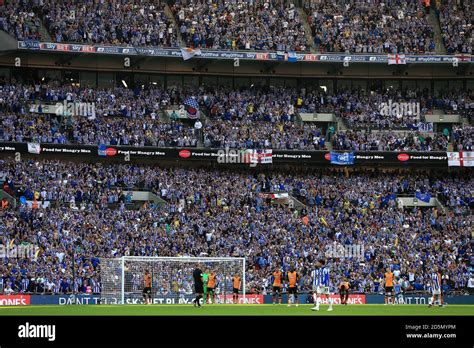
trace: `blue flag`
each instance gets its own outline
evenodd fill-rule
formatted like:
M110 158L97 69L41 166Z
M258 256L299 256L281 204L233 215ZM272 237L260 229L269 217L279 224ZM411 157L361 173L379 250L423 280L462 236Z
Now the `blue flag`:
M342 153L330 152L330 160L331 164L342 165L350 165L354 164L354 153L352 152L344 152Z
M297 57L296 52L292 51L289 51L288 54L288 62L297 62Z
M415 196L417 199L427 203L431 202L430 201L431 197L429 193L425 193L423 194L419 191L417 191L415 195Z

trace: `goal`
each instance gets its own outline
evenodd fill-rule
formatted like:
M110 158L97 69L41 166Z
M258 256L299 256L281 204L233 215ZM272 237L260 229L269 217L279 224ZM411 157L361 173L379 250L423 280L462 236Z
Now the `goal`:
M188 257L153 257L125 256L121 258L110 259L104 258L100 259L101 294L101 303L108 304L143 304L144 270L148 270L152 278L152 304L191 304L194 297L194 283L192 275L195 268L199 267L203 272L208 273L212 272L216 275L215 302L220 303L233 303L232 293L233 289L232 277L237 274L241 279L241 286L238 298L245 302L245 258Z

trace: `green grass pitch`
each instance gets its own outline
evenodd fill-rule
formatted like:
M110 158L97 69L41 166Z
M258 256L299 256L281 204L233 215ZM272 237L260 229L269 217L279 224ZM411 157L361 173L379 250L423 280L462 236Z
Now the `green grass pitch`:
M115 316L132 316L136 315L161 316L269 316L372 316L474 316L474 305L448 305L443 308L435 307L429 308L425 305L352 305L345 306L334 305L332 313L327 311L328 306L322 305L319 312L311 311L312 305L303 304L297 307L284 305L218 305L205 305L201 308L196 308L191 305L69 305L65 306L55 305L43 305L19 307L0 307L0 316L36 316L45 315L49 316L62 315L75 315L92 316L96 315Z

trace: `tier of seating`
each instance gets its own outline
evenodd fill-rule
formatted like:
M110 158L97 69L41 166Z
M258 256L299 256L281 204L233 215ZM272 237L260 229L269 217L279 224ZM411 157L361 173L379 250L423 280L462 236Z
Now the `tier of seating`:
M425 290L429 288L428 274L433 266L443 268L445 291L465 289L469 276L469 248L473 221L469 218L473 207L473 183L469 173L441 173L435 176L422 173L399 173L368 171L346 173L339 171L276 171L264 174L251 173L247 171L167 168L133 164L112 164L65 162L54 160L24 160L19 162L8 158L0 160L0 177L3 181L3 188L20 202L18 208L7 207L0 210L0 244L7 245L22 243L36 245L40 250L35 260L16 258L1 259L0 277L14 292L65 293L85 290L84 284L100 291L99 258L128 255L157 256L237 256L247 258L247 289L261 292L270 291L269 277L276 266L287 270L293 262L301 274L300 289L305 292L311 289L310 271L315 261L334 245L362 245L364 251L360 259L329 260L334 284L343 279L351 278L356 292L376 292L381 290L380 280L386 267L400 268L400 281L406 281L408 289ZM441 198L447 211L434 208L401 208L396 201L397 195L414 196L417 190ZM154 192L166 201L165 205L146 204L137 210L126 209L128 190L142 189ZM304 210L300 211L272 203L259 194L270 192L287 192L306 203ZM51 201L49 208L34 207L23 202L33 201ZM75 256L75 284L72 275L72 252ZM81 248L75 248L78 240Z
M177 47L185 45L189 47L232 50L294 51L309 52L312 47L322 52L430 54L442 50L435 45L434 30L427 16L439 16L442 41L449 54L466 53L471 55L473 48L472 20L470 16L471 6L468 1L441 0L435 10L431 10L429 1L415 0L411 1L391 0L326 1L322 0L303 1L302 12L291 2L276 0L229 1L177 0L167 5L163 0L101 2L68 0L53 1L45 0L39 4L32 0L11 0L0 6L0 28L20 40L52 40L56 42L165 47ZM41 31L41 27L45 28L48 34ZM307 32L308 25L312 33ZM308 42L310 36L314 42Z

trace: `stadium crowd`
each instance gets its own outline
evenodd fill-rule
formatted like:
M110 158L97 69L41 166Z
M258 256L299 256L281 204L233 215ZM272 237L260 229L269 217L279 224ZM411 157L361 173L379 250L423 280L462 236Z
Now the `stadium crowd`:
M0 5L0 29L8 33L19 40L41 40L40 28L41 26L41 21L27 2L16 0L13 1L9 1L5 3L1 2Z
M326 252L336 245L364 245L362 258L329 259L334 285L343 278L351 278L354 292L380 292L380 279L386 267L400 269L400 279L407 283L407 290L427 290L427 276L434 264L442 269L445 285L450 290L463 290L469 279L469 250L472 227L473 183L468 173L428 175L421 173L408 173L365 171L346 173L342 171L281 172L273 171L264 173L229 170L166 168L133 164L76 163L46 160L24 160L2 159L0 176L3 180L3 188L20 201L19 208L5 207L0 211L0 241L5 246L13 244L32 244L41 247L36 260L4 258L0 266L0 278L16 292L35 292L70 293L73 288L77 291L85 291L84 284L100 290L99 257L119 257L123 255L162 256L238 256L247 258L247 290L268 291L270 274L276 266L286 271L292 262L303 276L299 285L303 291L310 290L310 276L315 260L326 257ZM416 191L440 196L449 210L434 208L399 208L396 195L414 195ZM153 191L167 202L163 205L146 204L137 209L129 209L131 189ZM289 192L307 206L299 212L286 206L274 205L260 194L269 192ZM25 201L51 201L47 208L26 205ZM75 260L75 284L72 284L72 253Z
M203 144L207 147L222 148L258 148L281 149L304 150L322 150L326 149L325 142L325 137L319 127L312 125L298 126L293 122L271 123L266 123L261 121L238 120L234 121L215 121L207 123L203 130L204 140Z
M313 47L323 52L376 53L434 53L436 48L433 29L428 21L428 16L439 16L442 39L448 54L473 54L472 18L470 18L471 5L468 1L440 0L435 11L429 11L429 1L407 1L391 0L353 1L338 0L330 2L321 0L304 1L303 8L306 18L301 18L298 8L293 4L278 0L256 1L205 1L177 0L169 5L171 13L167 13L164 1L129 1L121 0L110 3L89 1L79 2L68 0L55 1L49 0L13 0L0 3L0 29L20 40L50 40L61 43L65 42L150 47L177 47L185 45L192 47L233 50L308 51ZM305 32L305 20L310 25L314 42L308 42L309 33ZM42 23L48 33L42 33Z
M166 90L152 86L145 88L90 88L61 84L57 81L52 81L30 84L3 81L0 85L0 111L2 119L0 130L0 139L4 141L55 143L154 146L166 147L170 146L193 147L201 144L207 147L232 147L317 150L326 149L326 141L330 141L336 149L351 149L403 151L410 150L427 151L446 150L451 138L458 146L459 138L468 150L472 144L472 136L469 129L456 128L456 134L452 136L447 128L441 133L433 133L433 129L418 129L424 124L424 116L436 108L448 113L471 114L474 104L471 91L450 91L433 97L425 90L392 90L367 92L357 89L328 92L317 90L289 88L258 88L254 87L237 89L222 88L171 88ZM328 132L317 125L306 122L298 124L296 114L330 112L342 119L351 131ZM176 109L187 102L191 96L208 119L204 118L198 128L192 120L184 121L180 120L175 110L168 119L161 116L168 109ZM57 108L67 109L68 103L92 105L93 112L65 117L54 115ZM410 108L391 110L396 105L410 104ZM44 105L49 105L49 114L44 113Z
M458 126L453 128L453 147L455 151L473 151L474 131L474 127L468 126L462 127Z
M340 150L369 151L446 151L448 148L448 137L443 134L432 133L410 132L384 131L360 131L348 130L346 131L338 131L335 135L333 141L333 149ZM470 142L472 145L472 138Z
M225 1L216 1L212 3L205 1L178 0L171 8L177 22L181 35L188 46L203 48L221 49L297 51L306 51L308 47L303 23L294 4L276 0L257 2L240 0L231 2Z
M365 2L339 0L335 1L313 0L304 3L304 9L308 17L308 22L311 26L314 39L314 45L322 52L378 53L431 53L435 51L435 47L433 30L428 21L426 11L421 1L398 1L386 0L364 1Z
M129 119L116 117L106 117L91 119L84 117L73 117L63 121L59 117L29 114L20 116L14 115L2 116L2 127L0 131L0 139L13 142L27 142L69 144L96 144L137 146L180 147L196 147L200 138L199 131L178 121L165 122L152 118Z
M441 27L443 42L448 54L474 54L474 35L472 13L472 2L466 1L443 0L439 11L440 29Z
M95 44L127 45L134 46L150 46L179 47L176 29L172 21L165 15L164 4L159 1L128 1L122 0L111 2L96 2L92 1L78 2L66 0L58 1L44 0L40 10L44 24L52 38L56 42L71 42Z

